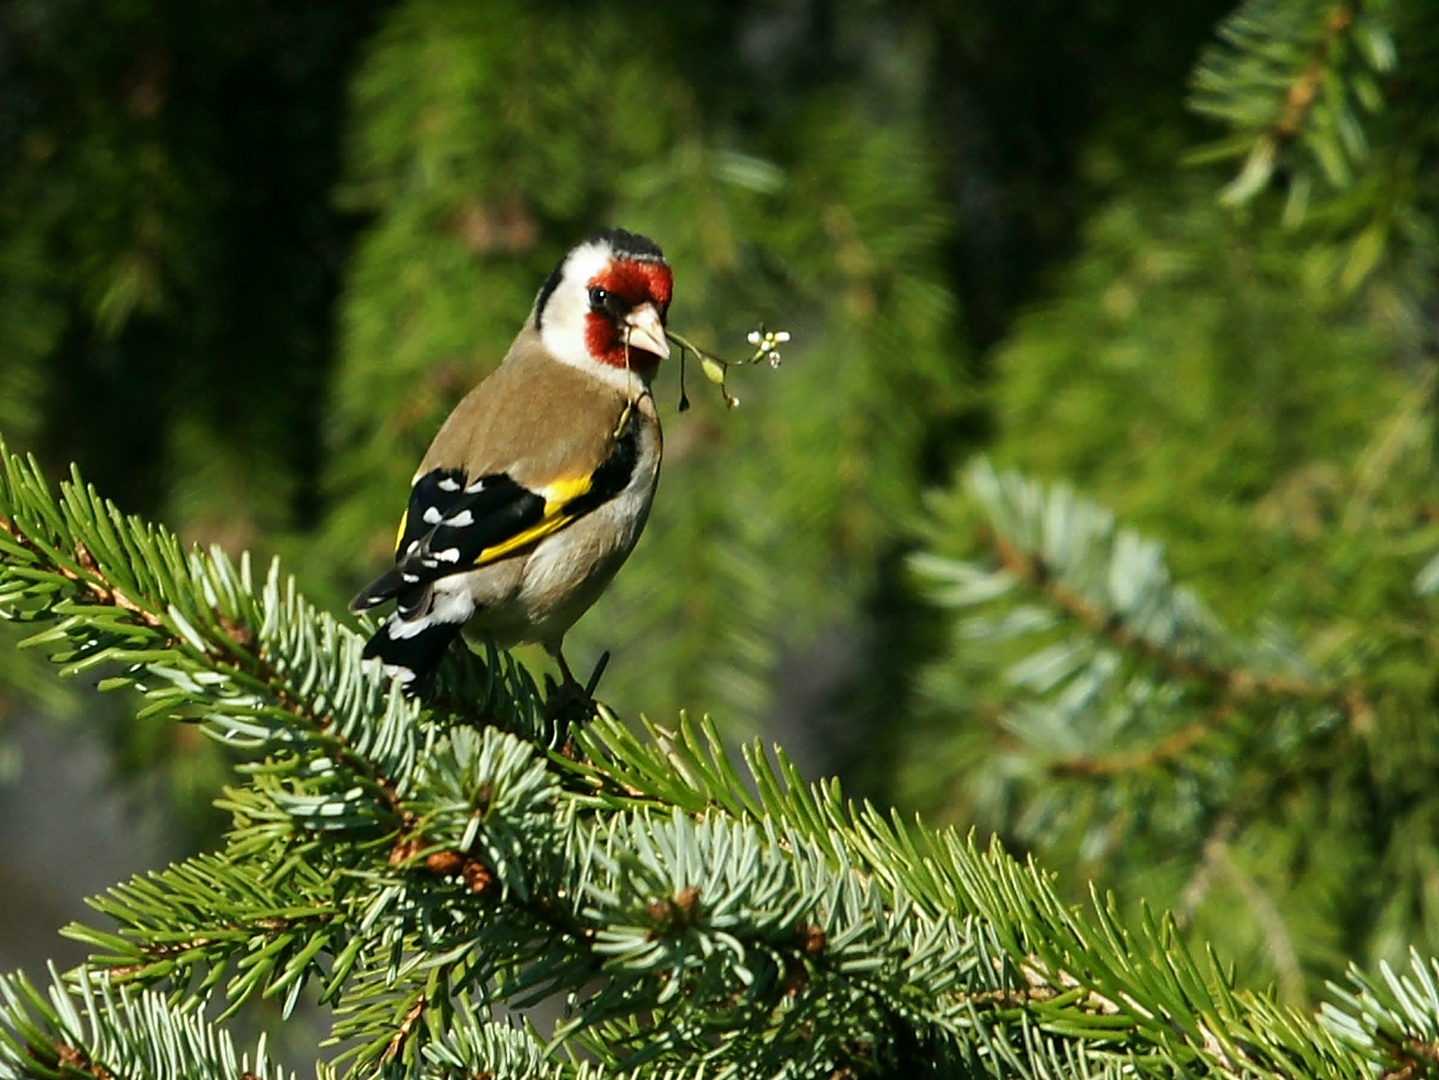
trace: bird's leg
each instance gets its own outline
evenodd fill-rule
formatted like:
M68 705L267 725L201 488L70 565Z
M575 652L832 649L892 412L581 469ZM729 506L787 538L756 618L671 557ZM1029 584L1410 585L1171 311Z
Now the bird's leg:
M552 654L561 672L564 681L563 686L582 687L573 674L563 654L561 644L557 644Z
M560 684L551 688L546 703L546 714L548 719L557 720L576 711L583 714L582 719L588 719L594 715L596 706L592 693L608 660L608 652L602 656L588 683L582 683L576 678L563 655L562 641L546 647L559 667L562 679Z
M611 658L610 650L605 650L599 658L585 687L585 695L593 701L594 692Z

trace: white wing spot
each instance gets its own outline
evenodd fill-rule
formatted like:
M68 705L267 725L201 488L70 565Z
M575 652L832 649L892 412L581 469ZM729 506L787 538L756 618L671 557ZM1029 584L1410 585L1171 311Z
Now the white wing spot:
M485 486L485 481L483 477L464 489L466 494L475 494L483 490Z
M461 486L458 482L451 478L443 478L438 481L437 487L442 491L449 492L455 492L460 490Z
M442 515L437 507L431 506L425 509L422 516L424 523L431 525L438 524L442 519Z
M470 510L466 509L448 519L446 523L449 527L460 528L468 527L473 524L474 520L473 516Z
M458 548L450 548L435 553L434 558L440 561L452 563L458 563L460 556L460 552Z
M430 616L426 615L407 621L394 616L390 619L386 627L388 636L393 640L401 640L411 638L421 633L434 624L434 620Z
M383 665L384 674L406 686L415 679L415 672L410 668L403 665L387 663Z

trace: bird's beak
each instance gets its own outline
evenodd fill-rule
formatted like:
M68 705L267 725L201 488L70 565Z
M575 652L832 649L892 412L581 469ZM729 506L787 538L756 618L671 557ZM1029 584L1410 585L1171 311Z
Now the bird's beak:
M659 313L654 304L646 303L632 310L624 319L629 346L654 354L663 360L669 357L670 349Z

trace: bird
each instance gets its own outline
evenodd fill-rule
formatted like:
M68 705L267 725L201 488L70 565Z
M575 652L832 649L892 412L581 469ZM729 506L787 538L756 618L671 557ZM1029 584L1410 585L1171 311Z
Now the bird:
M651 510L662 458L662 433L650 386L670 350L665 330L673 283L671 268L656 242L621 228L594 231L566 254L542 285L527 319L500 365L467 394L444 421L415 473L398 532L394 565L363 589L349 605L357 614L394 599L396 607L363 648L411 696L425 692L447 649L466 625L503 649L539 642L558 664L566 688L579 687L562 653L565 634L601 595L637 543Z

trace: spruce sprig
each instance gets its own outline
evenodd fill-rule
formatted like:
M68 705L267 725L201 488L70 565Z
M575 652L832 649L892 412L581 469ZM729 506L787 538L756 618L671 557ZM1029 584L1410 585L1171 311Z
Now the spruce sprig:
M1313 1019L1234 989L1215 966L1194 961L1166 918L1125 927L1103 897L1086 914L1063 905L1046 875L950 831L928 829L846 801L835 783L806 784L786 758L752 747L737 761L708 722L637 734L604 713L561 748L549 734L408 703L360 653L360 635L308 605L274 566L262 583L218 553L184 552L170 534L119 514L76 478L54 499L36 468L6 455L0 494L0 611L44 627L31 640L75 672L110 666L110 684L140 686L149 711L164 711L253 756L225 801L236 821L225 849L131 881L96 901L118 930L70 929L99 952L49 1003L17 981L7 985L0 1075L148 1075L116 1043L163 1045L195 1076L235 1076L228 1059L204 1049L224 1039L193 1010L223 983L231 1010L257 994L281 997L289 1009L308 985L336 1009L335 1037L351 1044L338 1061L354 1075L453 1077L463 1071L574 1076L625 1070L638 1075L873 1075L921 1070L958 1075L1353 1075L1401 1060L1391 1031L1427 1046L1428 1030L1371 994L1346 1012L1358 1029L1384 1016L1385 1039L1339 1039ZM482 709L501 720L535 715L534 685L463 656L447 678L485 682ZM560 996L566 1016L549 1045L486 1019L494 1004L524 1005ZM554 1055L566 1046L586 1046L597 1064L575 1066Z

